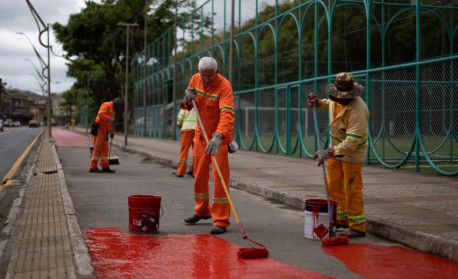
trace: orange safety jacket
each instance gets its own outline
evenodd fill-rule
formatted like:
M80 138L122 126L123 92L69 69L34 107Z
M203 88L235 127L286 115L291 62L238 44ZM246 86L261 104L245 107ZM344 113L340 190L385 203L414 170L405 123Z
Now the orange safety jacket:
M112 126L111 122L108 122L108 118L114 118L115 113L113 101L108 101L110 102L104 102L101 106L98 112L95 122L99 124L99 129L102 129L102 131L107 132L109 132L108 133L112 131Z
M223 77L222 75L218 74L212 86L204 90L204 86L198 73L197 73L190 80L189 86L197 89L198 96L195 100L209 140L212 138L212 133L218 133L222 134L223 138L222 144L229 144L232 140L233 128L235 117L235 112L233 102L233 95L232 88L228 80ZM196 137L203 139L202 131L199 122L196 131ZM180 108L188 110L192 110L192 107L188 107L183 103L181 103Z

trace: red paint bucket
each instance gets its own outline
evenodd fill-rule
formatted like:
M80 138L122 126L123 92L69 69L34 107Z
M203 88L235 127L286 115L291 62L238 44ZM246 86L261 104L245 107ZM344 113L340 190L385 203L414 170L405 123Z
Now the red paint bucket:
M316 234L316 229L320 227L320 226L329 229L330 225L330 221L329 217L327 200L323 199L306 199L305 202L305 221L304 236L307 238L314 239L318 240L324 237L330 237L335 236L336 232L336 228L337 202L333 200L330 200L332 211L333 227L324 235L320 236Z
M161 204L161 197L153 195L133 195L128 197L129 217L129 233L159 233L159 224Z

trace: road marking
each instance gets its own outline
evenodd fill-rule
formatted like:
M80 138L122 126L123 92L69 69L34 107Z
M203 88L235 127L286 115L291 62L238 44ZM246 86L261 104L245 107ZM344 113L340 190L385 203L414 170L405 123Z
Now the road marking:
M3 189L3 188L11 183L11 180L16 171L19 167L26 156L39 137L43 133L43 128L40 132L31 143L17 160L12 167L4 177L1 181L0 186L0 193Z

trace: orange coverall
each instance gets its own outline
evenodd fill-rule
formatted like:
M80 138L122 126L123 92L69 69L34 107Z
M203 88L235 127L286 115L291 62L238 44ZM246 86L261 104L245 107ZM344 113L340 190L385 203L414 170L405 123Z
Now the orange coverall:
M228 144L232 142L233 126L235 117L233 101L233 92L229 81L219 74L211 86L205 89L199 74L195 74L190 81L189 86L197 88L198 97L195 99L198 111L200 115L209 140L211 139L213 133L221 133L223 140L218 153L215 156L226 185L229 185L230 173L228 155ZM199 123L198 123L194 139L193 156L195 176L194 191L194 197L196 204L194 208L194 214L198 216L213 216L213 225L223 227L229 227L230 205L215 167L212 168L212 175L214 184L213 193L213 198L211 206L209 204L209 188L208 184L209 176L209 168L211 161L211 156L206 154L205 150L206 146L206 142ZM181 103L180 108L190 110L184 103Z
M108 122L108 118L114 118L115 113L114 108L113 101L109 101L102 104L98 112L95 122L99 124L97 136L93 136L93 146L94 146L90 164L90 169L97 169L99 159L102 169L109 167L108 156L108 133L111 133L112 129L112 126L110 122Z

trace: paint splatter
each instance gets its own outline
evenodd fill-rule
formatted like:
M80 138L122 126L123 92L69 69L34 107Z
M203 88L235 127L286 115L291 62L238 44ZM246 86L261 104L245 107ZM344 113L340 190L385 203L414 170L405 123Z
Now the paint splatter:
M322 247L326 253L335 257L345 264L348 269L353 272L364 276L364 278L372 279L383 278L392 278L415 279L419 278L423 279L434 278L448 279L457 278L458 270L458 264L435 256L397 246L383 246L368 244L352 244L343 246Z
M141 235L130 235L115 228L99 228L95 229L88 229L84 234L97 278L193 278L197 279L204 278L240 278L244 279L273 278L333 278L328 276L294 266L281 263L271 258L255 259L239 259L237 253L241 247L216 236L208 235L169 235L165 236Z

